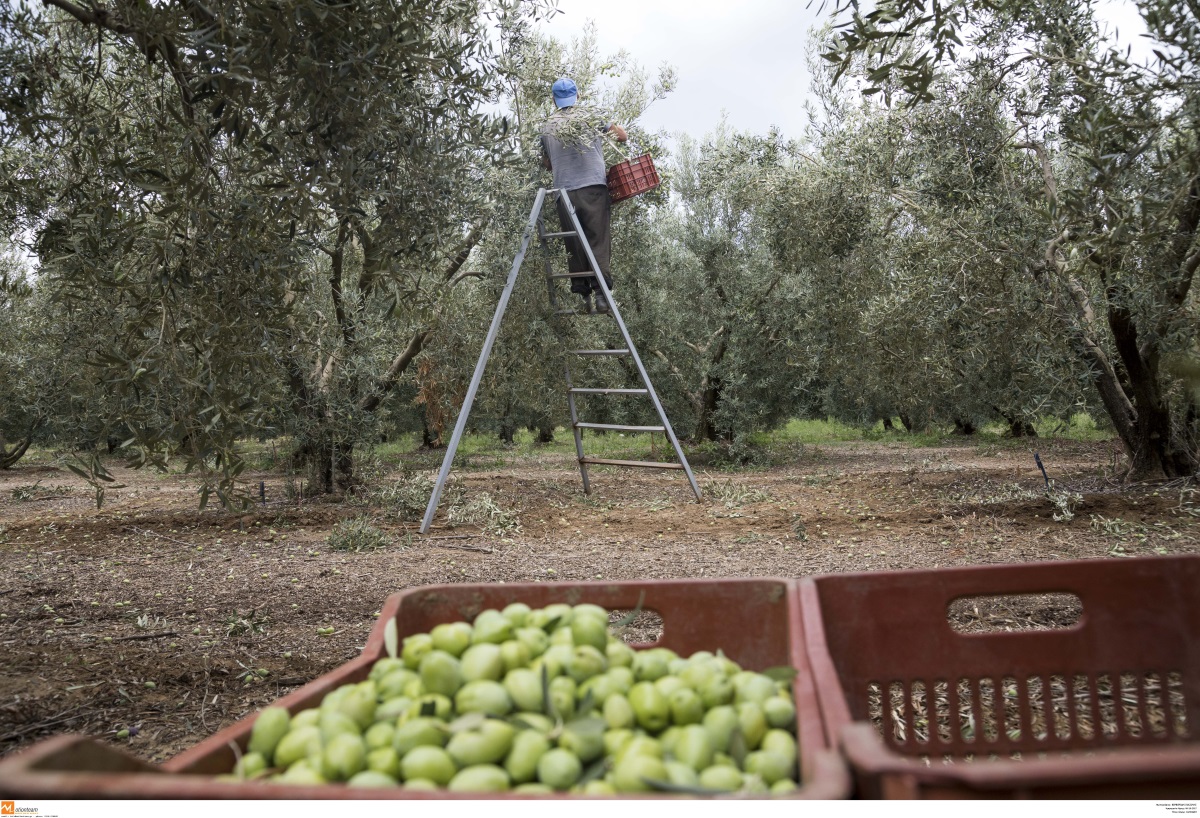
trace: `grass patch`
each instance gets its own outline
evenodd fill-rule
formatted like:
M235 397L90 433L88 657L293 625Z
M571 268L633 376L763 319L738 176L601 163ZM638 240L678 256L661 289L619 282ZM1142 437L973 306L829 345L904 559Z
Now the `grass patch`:
M767 501L773 498L767 491L734 483L731 479L724 481L714 481L705 486L705 495L721 503L727 508L735 508L743 505Z
M497 535L507 535L521 533L521 524L516 513L500 507L489 494L485 492L466 503L450 505L447 511L447 519L452 526L465 525L478 525L486 532Z
M332 550L358 552L386 548L393 541L390 535L376 527L370 517L362 516L339 522L333 529L326 541Z

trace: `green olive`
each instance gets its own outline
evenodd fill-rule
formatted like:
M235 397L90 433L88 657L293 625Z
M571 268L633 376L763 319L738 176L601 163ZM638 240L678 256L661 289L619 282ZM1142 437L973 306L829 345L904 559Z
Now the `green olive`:
M382 747L392 747L396 727L391 721L382 721L376 723L369 727L363 737L368 750L373 750Z
M348 733L339 733L327 741L322 752L322 761L320 771L324 777L330 780L345 781L366 768L366 748L361 736Z
M715 765L707 768L699 773L698 782L700 786L706 789L716 790L724 792L733 792L742 788L743 782L743 776L736 768L722 765Z
M632 706L626 697L618 693L611 695L604 701L603 710L604 718L610 729L623 729L632 727L637 720Z
M495 681L485 680L469 681L459 690L454 699L456 709L459 714L473 713L477 712L498 717L508 715L513 709L513 702L503 685Z
M306 726L317 726L319 722L320 712L319 708L310 708L301 711L293 716L288 730L292 730Z
M577 608L575 614L569 627L573 637L573 643L577 646L591 646L603 654L606 650L608 635L608 623L606 615L581 614Z
M379 659L373 664L368 676L368 678L377 682L396 670L405 668L405 664L401 658L389 657L384 657Z
M768 699L776 695L778 691L778 684L770 678L761 674L744 672L734 677L735 693L735 704L746 702L753 702L761 707Z
M520 602L514 602L505 607L502 611L502 614L507 617L514 627L522 627L531 611L530 606Z
M797 746L796 741L790 733L785 730L771 729L765 733L760 745L761 750L784 753L793 765L797 762Z
M611 667L629 667L632 663L635 655L635 651L623 642L615 638L610 638L607 642L605 648L606 656Z
M407 783L412 779L427 779L445 787L458 770L453 759L447 751L441 747L429 746L417 746L404 755L401 761L401 773Z
M538 780L556 790L566 790L575 784L582 774L582 764L579 758L569 751L561 748L556 748L548 751L540 758L537 767Z
M566 720L570 718L575 714L576 694L576 682L568 676L560 676L551 680L549 684L549 693L551 709L550 715Z
M351 777L347 782L347 786L356 788L363 787L395 787L399 786L399 782L393 777L376 770L364 770Z
M322 745L321 730L316 726L303 726L292 730L280 740L274 751L274 764L278 767L289 767L299 761L320 753Z
M464 683L461 665L456 657L445 651L437 649L427 654L421 661L419 670L422 683L428 692L452 697Z
M528 648L531 658L535 658L541 656L549 646L549 638L545 631L540 628L520 627L514 633L515 639Z
M503 684L504 688L518 710L532 712L541 712L544 708L544 701L542 680L539 674L535 671L523 668L518 668L508 672L504 678Z
M400 755L391 747L381 747L368 752L366 758L366 766L367 770L378 772L386 775L394 779L398 779L400 775Z
M451 779L447 787L450 792L502 792L510 789L511 783L507 774L503 769L492 764L481 764L463 768Z
M698 772L712 765L715 748L712 739L708 731L702 725L692 724L682 728L679 738L675 743L673 752L676 758Z
M401 668L391 672L377 681L377 687L380 698L385 700L406 694L412 681L421 679L415 671L405 668Z
M527 667L533 657L530 647L517 639L510 639L500 645L502 666L502 673L500 677L514 669Z
M759 750L750 753L745 757L744 766L746 773L758 775L767 785L772 785L778 781L792 777L794 773L794 761L787 753L780 751Z
M423 657L434 649L433 640L430 634L420 633L408 637L403 640L401 656L405 666L411 670L417 669Z
M698 694L688 687L681 687L668 695L668 700L672 723L679 725L697 724L702 720L705 710L703 702Z
M665 695L655 687L653 683L646 681L642 681L634 685L628 696L629 702L632 707L638 724L644 729L653 733L663 729L670 723L670 710L668 701Z
M769 726L773 728L794 731L796 723L796 711L793 701L783 696L778 695L768 698L763 704L763 709Z
M235 765L234 769L235 777L239 779L251 779L257 777L267 769L269 765L267 758L259 752L249 752L239 758Z
M348 715L339 711L322 713L319 722L319 727L322 740L327 743L336 735L344 733L360 737L363 731L356 721Z
M558 741L559 747L570 751L584 763L588 763L601 757L604 753L604 723L597 720L588 720L577 722L570 722L565 725Z
M422 746L432 746L443 747L448 740L449 736L444 724L437 719L426 717L419 717L398 725L395 731L393 741L393 748L402 757L415 747Z
M259 713L255 720L247 746L247 751L251 753L257 753L266 759L270 759L280 741L288 732L292 717L284 707L267 707Z
M480 613L474 621L471 636L472 644L487 643L500 644L513 638L513 622L497 610L489 609Z
M461 731L452 735L446 746L446 750L461 768L481 764L495 764L501 762L510 752L516 733L515 728L505 722L489 719L476 729Z
M672 760L668 760L664 762L667 774L667 781L678 786L691 787L698 787L698 773L690 766L682 761Z
M709 733L716 751L725 752L729 749L732 736L735 731L739 729L739 721L737 711L731 705L721 705L708 710L702 720L703 726Z
M473 630L471 625L465 622L440 623L430 631L433 649L442 651L458 658L471 643Z
M616 791L622 793L632 793L649 792L654 789L646 779L662 781L669 780L669 774L663 760L654 756L635 754L627 754L614 766L613 777L613 785Z
M551 749L551 742L542 732L535 730L524 730L517 733L513 740L512 746L504 763L504 767L514 782L519 784L534 780L537 774L537 764L541 757Z
M765 716L760 706L752 702L743 702L735 706L738 715L739 725L747 750L757 749L767 731L768 727Z
M498 681L503 678L505 666L500 645L486 643L473 645L465 650L460 660L463 678L468 682L480 680Z
M386 700L377 707L375 714L377 722L384 721L395 721L400 717L408 713L412 705L412 699L406 696L397 696Z
M607 668L607 660L604 654L598 649L590 645L580 645L575 647L567 664L567 672L577 683L581 683L604 672Z

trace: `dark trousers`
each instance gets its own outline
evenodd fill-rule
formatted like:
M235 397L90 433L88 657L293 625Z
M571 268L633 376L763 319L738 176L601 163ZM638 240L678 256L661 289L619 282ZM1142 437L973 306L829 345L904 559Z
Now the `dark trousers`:
M606 185L593 185L568 192L584 234L610 291L613 285L609 269L611 250L611 197ZM575 237L565 238L569 259L568 273L592 272L583 244ZM571 291L586 296L592 291L602 292L599 283L593 277L577 277L571 279ZM560 196L557 206L561 224L564 231L573 229L565 203Z

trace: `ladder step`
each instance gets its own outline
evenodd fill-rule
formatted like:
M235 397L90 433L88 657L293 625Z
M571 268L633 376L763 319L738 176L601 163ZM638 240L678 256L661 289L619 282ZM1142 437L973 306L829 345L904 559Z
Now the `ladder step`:
M614 466L669 469L682 470L683 466L678 463L667 462L635 461L621 460L601 458L584 457L579 459L580 464L595 465L610 465Z
M638 394L648 394L648 389L626 388L571 388L566 391L575 394L627 394L631 395Z
M585 429L597 429L617 431L646 432L665 432L665 426L643 426L599 423L579 422L574 424L576 428Z
M578 235L573 231L566 231L564 232L555 232L545 233L541 235L541 238L545 239L552 238L556 238L575 237Z
M630 354L630 349L605 349L603 350L571 350L570 354L585 356L621 356Z
M549 274L546 278L553 279L582 278L596 278L596 273L588 271L590 272L572 273L561 273Z

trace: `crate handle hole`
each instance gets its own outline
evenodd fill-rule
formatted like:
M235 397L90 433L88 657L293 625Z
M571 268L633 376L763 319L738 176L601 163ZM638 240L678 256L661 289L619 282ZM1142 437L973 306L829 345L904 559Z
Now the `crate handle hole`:
M1068 630L1078 627L1083 617L1083 603L1076 594L1065 592L1042 593L979 595L959 597L951 601L947 607L947 620L954 631L964 634L980 634L1027 631Z
M663 633L663 618L657 611L646 608L639 610L634 609L610 611L610 628L622 641L635 646L647 646L660 643ZM628 619L620 628L615 629L612 627Z

